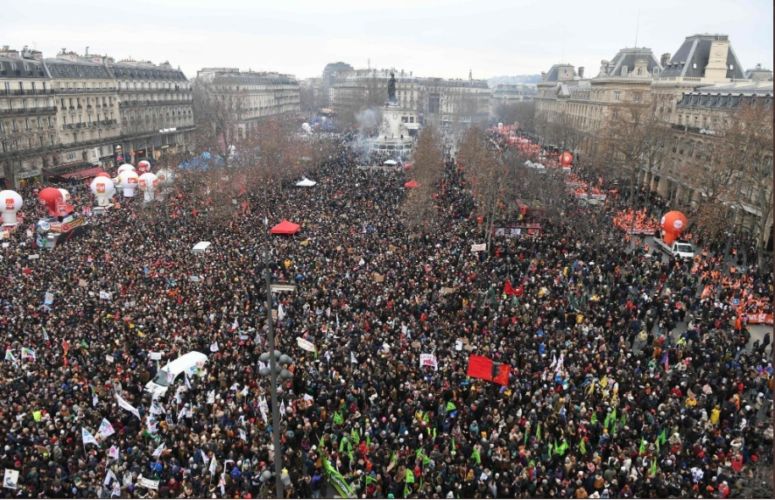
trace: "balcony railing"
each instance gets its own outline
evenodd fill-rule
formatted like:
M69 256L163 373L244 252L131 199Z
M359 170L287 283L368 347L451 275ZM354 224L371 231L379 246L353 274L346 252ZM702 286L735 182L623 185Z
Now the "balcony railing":
M119 103L120 107L153 106L172 105L189 105L193 103L193 99L188 99L184 100L142 100L124 101Z
M56 114L57 108L55 107L34 107L30 108L22 108L4 109L0 109L0 116L16 116L50 114Z
M9 95L17 96L20 95L49 95L54 94L53 89L3 89L0 91L0 95L8 96Z

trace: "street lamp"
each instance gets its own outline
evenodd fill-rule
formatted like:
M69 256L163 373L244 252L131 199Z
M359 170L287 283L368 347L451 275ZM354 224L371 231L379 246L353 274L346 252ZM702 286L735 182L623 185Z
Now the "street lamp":
M293 362L291 358L277 350L275 346L274 329L272 313L272 291L282 291L282 284L273 283L268 254L264 252L263 257L266 291L266 300L269 352L262 353L259 359L263 362L269 361L270 387L272 418L272 429L274 453L276 493L276 498L283 498L284 489L282 479L282 454L280 444L280 415L277 396L278 375L283 381L293 377L291 373L285 368L278 374L278 363L287 365ZM259 371L262 376L266 375L266 369Z

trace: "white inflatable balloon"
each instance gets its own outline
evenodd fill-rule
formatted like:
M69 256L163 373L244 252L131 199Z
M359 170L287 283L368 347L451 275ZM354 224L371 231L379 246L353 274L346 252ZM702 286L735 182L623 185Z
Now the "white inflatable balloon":
M62 195L63 199L63 202L66 203L70 202L71 198L71 196L68 190L62 188L58 188L58 189Z
M138 186L139 177L134 171L126 170L119 174L119 186L123 191L123 196L126 198L131 198L135 196L135 192Z
M10 190L0 191L0 210L2 217L2 221L3 225L14 226L18 224L17 213L23 206L23 199L17 192Z
M139 183L138 183L140 190L144 192L144 201L148 202L154 200L159 184L159 180L157 175L150 172L146 172L139 176Z
M131 164L125 163L118 167L117 173L119 174L119 175L125 171L135 171L135 167Z
M111 204L111 200L116 191L114 182L109 177L99 176L93 179L90 185L90 188L96 199L98 206L103 207L107 206Z

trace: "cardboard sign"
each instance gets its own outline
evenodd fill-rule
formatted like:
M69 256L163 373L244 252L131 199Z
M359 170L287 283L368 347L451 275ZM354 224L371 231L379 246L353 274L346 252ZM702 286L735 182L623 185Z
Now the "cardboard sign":
M3 484L3 488L9 489L16 490L18 486L18 482L19 472L18 470L10 469L5 469Z
M479 252L486 251L487 245L486 243L482 243L480 244L472 244L471 248L471 252L475 253Z
M149 356L150 360L158 361L162 359L162 353L160 352L149 352Z
M431 367L435 370L438 370L438 365L436 356L433 354L420 353L420 368L427 367Z
M316 350L315 345L311 342L307 340L300 337L296 337L297 345L302 349L309 352L315 352Z

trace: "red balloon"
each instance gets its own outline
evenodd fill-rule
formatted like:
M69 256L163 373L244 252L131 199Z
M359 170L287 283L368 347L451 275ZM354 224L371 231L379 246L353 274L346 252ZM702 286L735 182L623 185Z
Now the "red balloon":
M660 225L663 231L663 239L666 244L672 244L679 235L685 230L688 225L688 219L681 211L671 211L662 216L660 223Z
M60 206L64 204L64 200L61 192L57 188L50 187L42 189L38 196L39 200L47 207L49 215L55 217L60 215Z
M560 157L560 163L562 167L568 167L572 165L573 159L573 154L568 151L564 151Z

